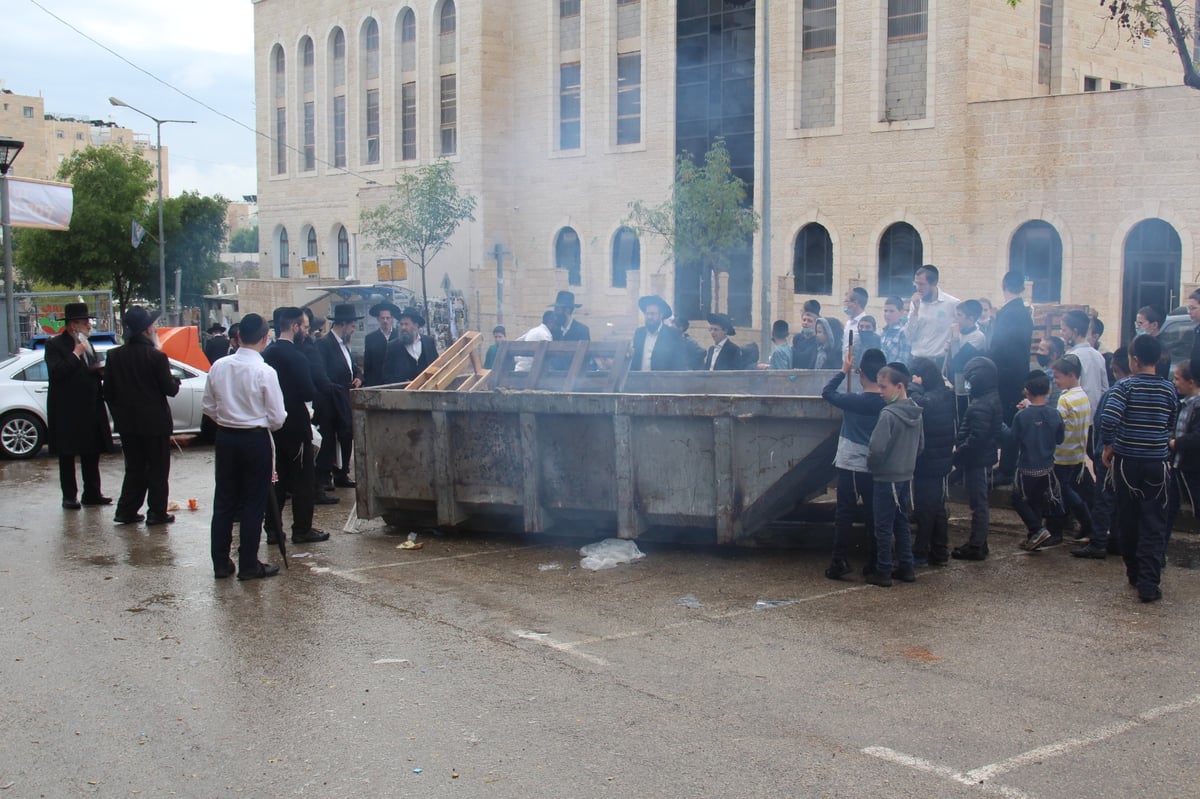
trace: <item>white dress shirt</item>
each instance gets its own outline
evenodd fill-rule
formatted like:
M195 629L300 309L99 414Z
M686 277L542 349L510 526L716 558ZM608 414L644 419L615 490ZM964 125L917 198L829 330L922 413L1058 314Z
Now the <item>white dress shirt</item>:
M649 371L652 369L651 364L651 360L653 352L661 327L661 325L653 334L647 330L644 340L642 359L640 366L641 371Z
M211 366L207 379L202 403L203 413L222 427L242 429L266 428L273 431L279 429L287 418L277 372L264 361L260 353L248 347L242 347L231 355L220 359Z
M711 360L708 367L708 371L714 371L716 366L717 361L720 354L721 350L728 338L727 338L716 344L715 343L712 351Z
M1107 365L1103 355L1085 340L1074 345L1066 354L1072 354L1079 358L1081 366L1080 386L1086 394L1093 410L1098 407L1099 400L1109 386L1107 372Z
M843 354L849 350L850 344L850 337L852 332L857 332L859 323L867 314L865 309L857 315L849 318L843 330L843 345L842 350Z
M913 357L929 357L940 363L944 357L950 337L950 326L955 322L955 311L960 300L938 288L936 300L920 302L916 313L911 313L905 329Z
M553 341L553 334L545 324L540 324L518 337L517 341ZM525 372L530 371L534 358L527 356L514 357L514 372Z
M351 354L348 346L342 338L336 334L333 334L335 337L352 376L354 373L354 368Z

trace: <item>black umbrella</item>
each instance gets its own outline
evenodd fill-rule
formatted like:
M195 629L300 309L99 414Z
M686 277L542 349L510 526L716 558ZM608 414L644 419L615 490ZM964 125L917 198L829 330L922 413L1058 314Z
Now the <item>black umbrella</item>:
M290 570L287 557L286 545L281 510L274 480L269 487L267 507L267 513L271 524L276 533L277 543L284 566Z

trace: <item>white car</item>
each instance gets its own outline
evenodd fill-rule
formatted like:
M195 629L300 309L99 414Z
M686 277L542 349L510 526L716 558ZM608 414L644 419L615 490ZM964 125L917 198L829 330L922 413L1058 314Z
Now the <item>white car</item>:
M44 348L31 351L25 350L0 362L0 455L10 458L26 459L34 457L46 442L48 373L44 358ZM200 432L202 423L202 400L208 374L170 358L171 373L181 381L180 391L175 397L169 398L175 433ZM112 349L100 345L97 350Z

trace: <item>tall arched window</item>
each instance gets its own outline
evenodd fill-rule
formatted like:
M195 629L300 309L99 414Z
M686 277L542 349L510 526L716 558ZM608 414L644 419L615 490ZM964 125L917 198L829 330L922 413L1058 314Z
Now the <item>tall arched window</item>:
M635 231L627 227L619 227L614 235L612 249L612 286L618 288L625 288L628 284L627 272L640 270L640 242Z
M285 174L287 170L287 108L286 85L286 57L282 46L276 45L272 52L273 72L272 76L274 103L274 124L275 170L276 174Z
M349 278L350 274L350 247L348 235L344 226L340 226L337 235L338 278L344 280Z
M347 112L346 91L346 46L345 35L341 28L335 28L330 37L330 48L331 56L329 64L330 73L329 78L330 87L329 94L331 101L330 113L331 147L330 159L335 167L344 168L347 164L347 138L346 116Z
M303 113L303 147L302 151L303 163L303 171L314 171L316 166L315 121L315 47L311 37L305 36L300 44L300 54L302 66L300 101Z
M453 155L457 153L457 91L456 58L456 32L457 28L456 9L453 0L443 0L439 14L438 70L439 78L439 131L440 153L444 155Z
M806 224L799 232L794 243L793 263L794 293L809 295L832 295L833 277L833 258L831 237L826 228L818 223Z
M381 110L379 26L374 18L368 18L364 24L362 34L363 70L362 78L363 128L363 140L362 161L366 164L379 164L381 155Z
M1056 303L1061 301L1062 267L1062 243L1061 238L1054 226L1044 220L1032 220L1021 225L1014 234L1010 243L1009 260L1009 270L1021 272L1027 281L1033 281L1031 301L1037 303Z
M279 278L289 278L289 242L286 228L281 228L278 239L279 251Z
M568 284L574 286L581 286L581 246L579 237L576 231L570 227L564 227L559 230L555 238L555 264L556 268L568 270Z
M317 235L314 228L309 227L307 234L306 248L307 258L312 259L318 258L318 244Z
M1122 322L1122 331L1132 332L1138 308L1151 304L1168 312L1181 303L1180 290L1182 252L1181 239L1174 227L1162 219L1153 218L1140 221L1129 233L1124 243Z
M400 44L398 52L396 112L398 116L396 127L399 132L399 159L405 161L411 161L417 159L417 63L416 59L417 43L417 31L415 13L410 7L401 12L398 23Z
M878 296L911 296L913 289L913 279L917 270L923 263L923 244L920 236L914 227L907 223L899 222L892 225L884 232L879 245L879 275Z

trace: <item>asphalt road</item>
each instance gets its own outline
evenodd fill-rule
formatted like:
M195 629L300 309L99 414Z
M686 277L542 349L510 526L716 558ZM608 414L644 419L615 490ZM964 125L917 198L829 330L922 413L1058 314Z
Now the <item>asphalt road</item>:
M0 797L146 796L523 797L1192 797L1200 796L1200 613L1200 572L1174 565L1164 574L1164 602L1143 606L1125 583L1119 560L1079 561L1060 548L1031 555L1019 552L1015 515L998 510L989 561L920 572L918 583L886 589L825 580L823 549L728 551L646 544L644 560L597 573L578 568L577 542L502 536L421 535L422 550L398 550L408 530L341 533L353 500L317 510L330 542L294 548L291 569L266 582L214 581L207 552L213 451L196 447L174 457L172 500L200 502L168 529L113 525L111 508L66 512L59 507L56 465L50 458L0 463L0 676L3 680ZM105 493L119 492L120 458L104 460ZM1171 561L1194 565L1192 541L1179 536ZM961 540L964 509L955 505L953 541Z

